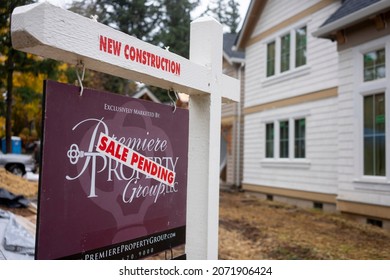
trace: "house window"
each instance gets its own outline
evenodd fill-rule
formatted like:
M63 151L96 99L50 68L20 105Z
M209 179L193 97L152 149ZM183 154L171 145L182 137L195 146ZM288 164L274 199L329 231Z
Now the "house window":
M289 119L273 122L269 122L265 124L265 158L270 159L270 158L277 159L299 159L306 158L306 118L291 118Z
M267 44L267 77L269 77L275 75L275 58L276 54L275 49L275 41L272 42Z
M280 71L283 72L284 72L290 69L290 34L287 34L281 37L281 58Z
M296 29L295 34L295 67L298 67L306 64L306 58L307 38L307 30L306 26L301 28Z
M374 95L364 96L364 104L363 121L364 125L363 129L364 145L363 143L364 151L364 175L371 176L386 176L386 157L385 159L386 149L385 116L385 93L379 93Z
M288 158L289 156L289 121L281 121L279 125L280 131L280 139L279 143L280 151L279 157L282 158Z
M364 54L364 80L365 82L385 78L386 67L385 62L385 48L377 50L368 52Z
M270 123L266 124L266 158L273 158L274 156L274 123Z
M296 119L294 125L295 132L294 135L294 157L297 158L305 158L305 136L306 124L305 119Z
M282 35L267 43L266 72L266 77L270 77L287 72L299 67L307 64L307 28L308 27L304 26L299 28L294 29L289 32Z

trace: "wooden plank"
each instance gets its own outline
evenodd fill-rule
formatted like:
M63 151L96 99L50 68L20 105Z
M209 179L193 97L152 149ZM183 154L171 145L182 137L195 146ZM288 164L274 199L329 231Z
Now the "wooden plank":
M188 197L187 204L187 235L186 248L189 259L218 259L219 188L220 133L221 117L221 92L230 90L226 84L221 84L222 64L222 42L222 26L213 19L208 19L199 19L191 23L190 50L190 59L206 65L211 65L212 75L212 91L210 95L196 95L190 96L189 104L190 108L189 143L189 168L187 192Z
M14 48L18 50L53 59L73 64L82 61L86 68L167 89L171 89L190 94L211 93L212 79L210 67L203 66L161 48L145 42L90 19L52 5L46 2L16 8L12 16L11 34ZM234 101L239 100L239 93L229 95L225 97ZM230 78L222 76L223 82L232 83Z

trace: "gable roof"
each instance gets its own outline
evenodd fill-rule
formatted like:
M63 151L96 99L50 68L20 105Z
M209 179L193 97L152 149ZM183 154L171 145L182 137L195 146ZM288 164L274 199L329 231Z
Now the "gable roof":
M132 96L134 98L141 99L145 96L146 96L152 101L156 103L161 103L161 101L146 87L144 87L141 89Z
M370 17L383 12L390 9L390 0L345 0L342 4L321 26L318 30L312 34L317 37L327 38L331 38L334 33L341 29L343 29L358 23Z
M246 44L250 38L264 8L267 1L268 0L251 0L248 10L245 17L244 22L236 40L235 45L237 49L244 49Z
M230 64L235 63L241 63L245 61L245 52L243 51L239 51L234 48L233 49L237 36L239 35L230 33L226 33L224 34L223 35L223 56Z

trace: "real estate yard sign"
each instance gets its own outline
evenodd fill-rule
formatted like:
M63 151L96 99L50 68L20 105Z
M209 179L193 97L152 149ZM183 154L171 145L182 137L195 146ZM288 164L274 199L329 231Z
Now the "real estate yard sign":
M239 81L224 74L222 70L222 57L223 29L221 24L209 17L199 18L191 23L190 40L190 59L186 59L159 47L147 43L95 21L46 3L38 3L15 8L12 15L11 33L13 47L18 50L69 63L82 65L86 68L162 88L189 94L188 159L186 245L186 254L189 259L218 259L219 154L221 114L221 100L239 101ZM170 170L168 164L181 166L181 155L153 155L157 160L149 160L149 156L126 146L126 137L109 126L103 120L95 123L103 130L106 124L108 133L94 135L98 140L98 149L94 150L77 142L72 142L65 152L70 154L68 161L85 160L81 170L74 170L74 174L65 174L69 179L82 180L88 174L87 167L96 171L87 183L89 191L84 191L91 203L101 199L103 194L109 194L112 190L111 180L127 179L130 174L121 171L125 166L143 175L152 176L167 187L155 203L160 202L164 195L168 197L177 195L176 186L171 184L179 180L179 170ZM135 204L140 203L144 194L150 200L157 196L148 197L141 185L140 191L135 191L132 199L131 187L127 188L122 200ZM144 124L157 122L157 115L127 114L143 118ZM160 114L162 127L167 127L163 114L153 110L136 108L133 112L143 111ZM93 232L81 238L79 247L87 251L86 238L94 239ZM94 181L105 173L107 184L98 189ZM122 114L127 112L118 112L115 106L124 106L107 102L106 114L111 111ZM146 135L141 135L148 141L157 135L151 134L145 124ZM78 120L74 125L78 129L84 127L89 121ZM59 156L50 159L52 165L64 164ZM140 225L141 230L149 234L154 225L144 227ZM144 146L161 147L165 144L148 143ZM163 160L164 156L172 159L173 163L167 162L165 167ZM123 215L130 215L129 210L117 209ZM72 193L63 199L76 199L77 195ZM121 231L112 238L116 243L121 235ZM172 221L167 219L168 228L173 229ZM179 117L174 124L175 129L180 126ZM143 205L139 205L144 213L150 214ZM100 232L103 236L107 228L100 228ZM65 218L71 209L65 208ZM94 222L84 217L88 225ZM182 146L185 136L179 140ZM122 250L122 244L114 251ZM143 246L140 240L137 246ZM113 253L114 247L107 254ZM55 127L59 133L61 128ZM73 114L69 111L68 118ZM96 222L101 217L95 217ZM119 223L118 228L124 228ZM56 229L60 235L61 229ZM167 142L167 145L176 146ZM64 106L65 102L58 106Z
M139 259L185 243L188 143L188 110L178 109L173 113L172 107L108 93L85 89L81 97L78 87L47 81L45 89L44 130L40 188L36 258L44 259Z

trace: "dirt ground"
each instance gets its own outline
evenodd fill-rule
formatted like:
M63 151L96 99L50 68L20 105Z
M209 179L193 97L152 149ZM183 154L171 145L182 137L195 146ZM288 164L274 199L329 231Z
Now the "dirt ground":
M37 196L38 190L38 183L36 182L30 182L24 179L14 175L12 173L8 172L3 168L1 166L0 171L0 188L3 188L16 195L23 195L28 198L32 198Z
M251 196L247 193L231 193L222 191L220 198L219 255L219 259L241 260L278 259L364 259L390 259L390 231L352 221L341 215L327 213L317 210L304 209L281 203L263 200ZM36 197L38 190L38 183L24 180L0 169L0 186L16 194L20 194L30 198ZM26 209L12 209L17 214L31 218L35 216L36 210L30 208Z
M335 259L339 260L344 259L362 260L375 259L390 259L390 231L349 220L343 215L326 213L319 210L309 210L276 202L261 200L245 193L231 193L221 192L220 208L219 259L233 259L250 260L265 259L288 260L292 259L311 260L326 259L330 260Z

